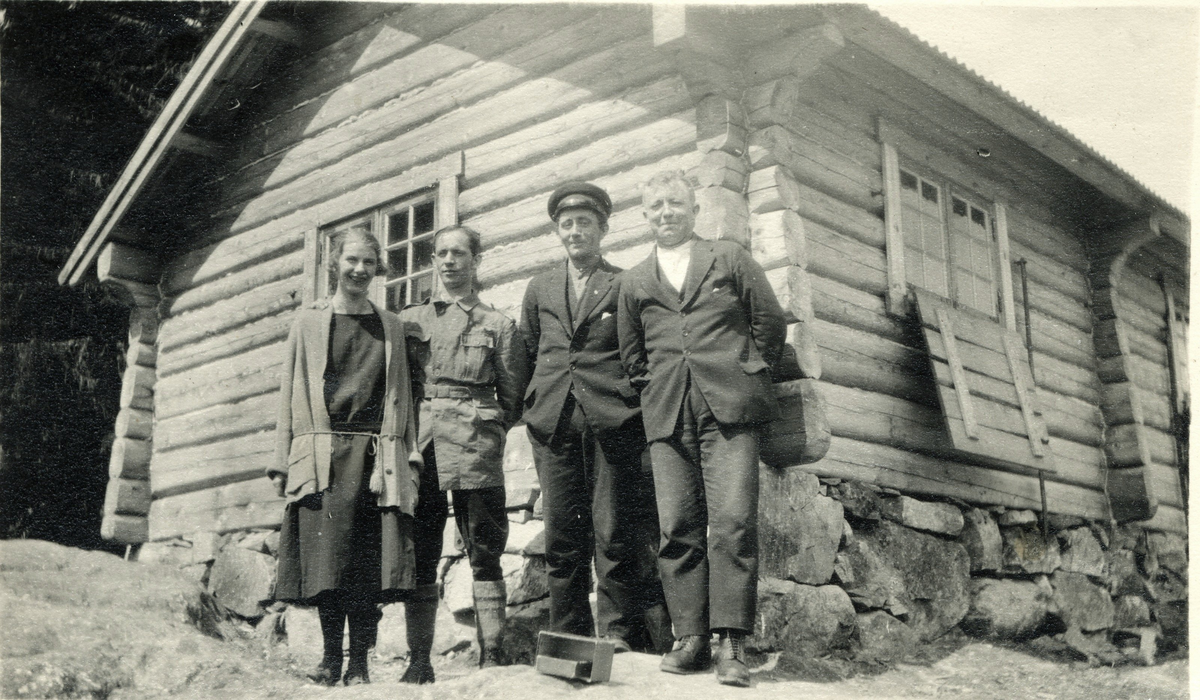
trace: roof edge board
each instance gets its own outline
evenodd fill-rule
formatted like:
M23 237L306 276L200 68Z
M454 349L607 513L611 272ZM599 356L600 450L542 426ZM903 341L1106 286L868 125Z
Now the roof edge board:
M265 6L265 0L243 1L236 3L217 31L207 43L146 134L63 267L57 280L61 284L76 285L94 262L100 249L138 195L149 176L159 163L173 140L196 108L201 98L244 38L251 24Z
M1164 229L1168 235L1190 247L1188 216L1068 131L901 25L866 7L840 7L825 10L830 20L838 23L848 38L860 47L873 53L1013 135L1115 201L1143 213L1158 212L1180 223ZM915 72L910 60L900 60L895 47L888 45L888 34L901 40L910 53L924 54L923 60L949 65L950 70L937 72L933 77L923 77ZM978 85L969 95L953 89L952 82L963 80ZM981 109L976 100L986 101L998 109ZM1041 143L1021 134L1042 134Z

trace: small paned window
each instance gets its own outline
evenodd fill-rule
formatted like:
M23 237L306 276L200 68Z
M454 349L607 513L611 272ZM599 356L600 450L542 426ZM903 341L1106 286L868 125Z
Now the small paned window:
M946 182L928 178L901 167L899 173L900 195L900 226L904 243L904 273L908 283L955 301L961 307L968 307L994 318L998 316L996 244L992 216L987 205Z
M331 296L334 290L334 280L330 278L324 261L329 259L329 241L335 233L357 227L365 227L379 240L388 269L387 275L377 278L371 297L378 303L383 303L389 310L397 311L408 305L425 302L433 294L435 281L433 265L433 234L438 228L435 192L431 190L344 220L320 229L318 280L316 287L319 297Z

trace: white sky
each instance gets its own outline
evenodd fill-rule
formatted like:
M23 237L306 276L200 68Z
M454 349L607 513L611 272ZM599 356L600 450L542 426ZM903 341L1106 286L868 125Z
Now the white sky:
M1151 7L1026 7L964 4L916 5L890 3L873 7L1059 124L1185 212L1192 200L1193 137L1196 97L1198 11L1197 6Z

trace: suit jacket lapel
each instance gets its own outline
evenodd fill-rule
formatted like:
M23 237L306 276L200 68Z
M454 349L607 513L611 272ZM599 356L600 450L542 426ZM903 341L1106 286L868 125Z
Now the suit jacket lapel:
M684 282L684 289L680 308L685 308L694 300L696 295L714 262L711 242L706 240L697 240L693 245L687 273Z
M573 320L576 330L582 322L590 316L597 306L607 295L612 286L612 280L614 275L606 261L602 261L587 282L583 291L583 297L578 304L578 311Z
M678 292L662 280L657 255L656 248L645 261L638 266L642 267L643 277L643 286L648 293L663 305L674 311L679 311L680 307Z
M567 296L567 286L569 282L567 274L566 262L556 268L552 268L551 272L546 278L546 294L539 294L539 299L552 313L561 324L568 338L572 332L570 317L569 304Z

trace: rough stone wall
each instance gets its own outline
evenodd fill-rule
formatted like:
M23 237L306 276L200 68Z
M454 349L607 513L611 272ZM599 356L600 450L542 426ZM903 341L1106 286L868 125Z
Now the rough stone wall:
M795 658L832 654L871 659L901 658L920 643L934 641L956 628L980 639L1016 641L1092 663L1154 663L1156 654L1186 646L1187 542L1178 535L1051 514L1046 539L1037 513L1028 510L980 509L961 502L921 500L869 484L763 467L759 522L761 546L758 625L749 645L754 652L783 652ZM315 611L270 603L279 533L270 529L217 535L211 533L143 545L139 560L175 563L204 583L218 602L272 634L285 633L288 645L319 656L320 634ZM510 538L503 562L509 597L508 651L515 662L532 663L538 630L548 623L544 538L538 490L523 487L509 493ZM469 567L451 519L447 522L440 575L443 602L434 652L448 656L475 652ZM406 653L402 604L385 606L376 652L396 657Z

